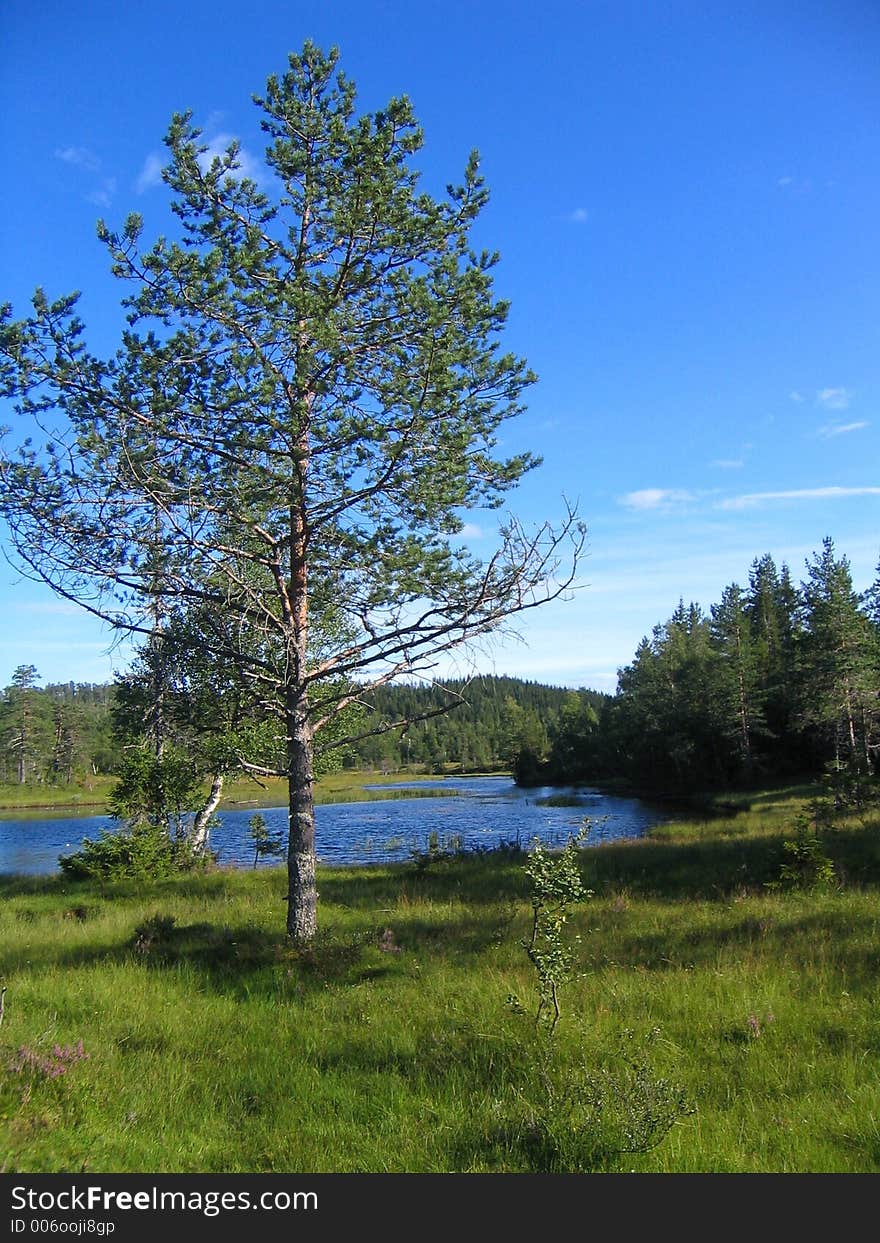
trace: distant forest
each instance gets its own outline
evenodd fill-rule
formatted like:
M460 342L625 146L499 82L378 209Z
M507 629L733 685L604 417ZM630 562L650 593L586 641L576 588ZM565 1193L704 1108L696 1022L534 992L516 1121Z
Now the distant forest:
M621 779L640 789L677 791L732 786L767 778L817 774L829 765L865 776L875 774L880 746L880 577L864 595L854 592L849 564L828 539L806 565L806 578L796 587L787 567L766 554L753 562L746 588L732 583L706 614L698 604L680 602L673 615L640 643L631 663L619 670L617 695L552 687L512 677L483 676L429 686L395 684L371 692L362 723L363 731L408 719L414 723L359 740L343 754L345 766L391 772L409 768L440 772L511 771L522 784ZM116 685L61 683L40 688L37 669L20 665L0 699L0 780L9 783L63 785L119 771L122 742Z
M407 729L393 729L349 746L342 759L346 767L393 771L409 767L439 772L454 771L466 772L511 770L523 748L530 747L541 757L548 753L555 723L570 700L582 701L596 712L606 697L597 692L572 692L511 677L480 676L470 681L454 680L432 686L394 685L372 691L362 719L363 731L408 718L414 722ZM20 666L0 699L0 780L7 783L64 785L98 774L118 775L122 748L131 741L125 712L119 711L118 686L69 683L38 686L39 676L34 666Z

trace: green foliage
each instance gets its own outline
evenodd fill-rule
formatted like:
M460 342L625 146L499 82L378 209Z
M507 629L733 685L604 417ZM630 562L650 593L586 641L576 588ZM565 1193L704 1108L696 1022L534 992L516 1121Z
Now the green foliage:
M462 858L465 852L461 835L455 833L443 836L436 830L432 830L427 837L424 850L413 849L411 856L418 872L425 872L431 866L440 862Z
M580 847L588 832L588 824L578 835L569 837L561 852L553 852L536 838L522 870L530 881L532 924L529 938L521 942L537 978L538 1003L534 1017L536 1028L544 1024L552 1036L560 1017L559 989L572 973L575 957L572 947L565 940L564 933L571 906L592 896L592 891L585 888L580 871ZM512 994L507 1001L517 1011L524 1009L518 999Z
M513 1088L515 1105L508 1125L508 1143L512 1137L535 1173L580 1173L616 1170L623 1158L649 1152L659 1145L678 1121L696 1111L684 1087L653 1071L647 1051L660 1034L655 1028L643 1040L627 1029L597 1059L581 1049L573 1055L555 1042L535 1038L527 1071Z
M254 847L254 856L253 867L256 868L260 859L270 857L276 857L284 853L283 831L271 832L268 827L264 816L260 813L255 813L249 820L249 836Z
M880 782L876 776L851 763L835 760L826 765L822 778L822 797L816 801L814 812L817 822L832 823L834 818L855 812L863 812L876 805L880 797Z
M113 692L111 686L73 683L50 684L43 688L37 687L38 676L34 666L20 666L13 674L12 682L0 695L0 780L19 785L24 788L81 785L95 775L112 773L116 760L110 731L110 708Z
M778 570L769 554L754 560L747 588L729 584L707 618L699 604L681 601L671 617L641 641L630 664L619 671L617 697L599 707L596 730L563 731L556 751L561 763L542 766L540 774L558 779L627 778L640 789L674 794L753 783L758 777L819 773L828 762L866 783L876 772L880 746L880 589L873 589L860 598L854 590L847 558L837 558L832 540L824 540L822 551L806 562L806 578L796 589L786 566Z
M164 832L172 837L184 837L186 832L185 819L204 801L201 791L202 775L192 757L177 747L169 746L158 756L142 745L127 749L121 762L119 779L109 798L109 808L111 816L133 827L148 826Z
M63 874L70 879L94 879L106 881L127 879L148 880L171 876L182 871L204 866L205 861L194 856L185 840L173 839L161 828L146 823L112 831L103 830L97 839L85 838L79 851L59 857L59 866Z
M805 813L797 818L794 837L784 841L781 846L785 856L779 867L778 878L767 886L772 889L793 890L807 890L832 886L837 882L836 870L832 861L827 854L821 837L817 835L810 817Z

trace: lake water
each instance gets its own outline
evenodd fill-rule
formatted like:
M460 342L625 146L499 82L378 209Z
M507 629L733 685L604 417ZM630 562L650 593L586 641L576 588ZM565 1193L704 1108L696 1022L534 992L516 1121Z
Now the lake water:
M536 837L550 844L561 844L589 818L592 825L587 845L623 838L637 838L666 817L641 800L609 796L593 790L548 788L521 790L508 777L440 778L437 782L389 783L367 787L390 796L376 801L317 806L316 811L316 843L319 862L336 865L369 864L408 860L415 851L424 850L433 833L442 845L459 844L466 849L490 849L506 842L519 841L524 847ZM114 824L107 816L59 816L38 820L0 819L0 873L48 874L57 870L58 855L76 851L85 837L94 838ZM270 830L287 830L287 808L225 808L210 839L222 865L252 866L254 850L249 838L249 819L260 810ZM573 799L576 805L558 805Z

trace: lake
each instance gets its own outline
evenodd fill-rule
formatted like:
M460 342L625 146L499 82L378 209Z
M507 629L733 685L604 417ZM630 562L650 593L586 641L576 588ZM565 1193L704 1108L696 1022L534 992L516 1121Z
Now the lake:
M425 850L433 834L441 846L455 844L469 850L490 849L516 840L525 846L536 837L549 844L561 844L589 818L592 823L587 845L625 838L638 838L665 818L661 812L638 799L613 797L592 789L518 788L509 777L450 777L431 782L377 784L366 788L389 795L377 801L321 805L316 808L316 843L319 862L334 865L374 864L409 860L415 851ZM76 851L85 837L94 838L114 825L108 816L61 816L39 819L0 819L0 873L49 874L57 870L58 855ZM270 830L287 830L287 808L250 805L246 808L225 808L211 836L211 847L218 853L220 865L252 866L254 852L249 837L249 819L260 810Z

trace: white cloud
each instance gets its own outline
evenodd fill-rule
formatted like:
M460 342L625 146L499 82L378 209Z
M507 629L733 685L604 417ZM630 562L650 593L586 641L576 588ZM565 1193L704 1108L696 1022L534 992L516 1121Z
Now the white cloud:
M147 157L136 181L136 190L138 194L142 194L148 189L160 184L162 179L161 175L163 167L162 157L156 153L151 153Z
M222 159L225 155L228 147L236 140L233 134L219 133L207 142L206 149L199 157L199 164L203 172L207 172L216 158ZM261 164L242 146L237 153L237 167L234 171L234 175L239 179L248 178L255 181L259 180L261 173Z
M108 178L103 181L99 187L86 195L87 201L101 207L110 207L116 192L117 186L116 178Z
M857 496L880 495L880 487L850 487L828 486L809 489L796 489L792 490L749 494L725 499L716 503L716 508L724 510L738 510L754 508L766 502L779 501L836 499Z
M589 217L586 209L582 207L578 207L569 214L567 218L570 222L579 224L586 223Z
M832 438L838 436L847 434L870 426L869 421L859 421L846 424L829 424L819 428L818 435L823 438Z
M738 469L744 467L744 459L716 459L710 464L714 467L722 469Z
M649 488L628 493L619 498L619 503L630 509L641 510L653 510L667 507L671 505L685 503L697 499L694 493L680 489L671 489Z
M55 157L64 162L92 172L98 171L101 166L100 158L89 149L84 147L68 146L68 147L56 149L54 153Z
M484 538L485 534L484 530L476 524L465 522L459 534L463 539L479 539Z
M799 178L789 175L784 175L777 178L775 183L778 188L792 193L801 194L808 193L812 188L813 184L811 178Z
M846 409L849 405L851 398L851 393L844 387L828 387L817 392L816 399L817 403L828 409Z
M801 403L805 400L803 396L798 390L794 390L790 394L790 400L796 403Z

